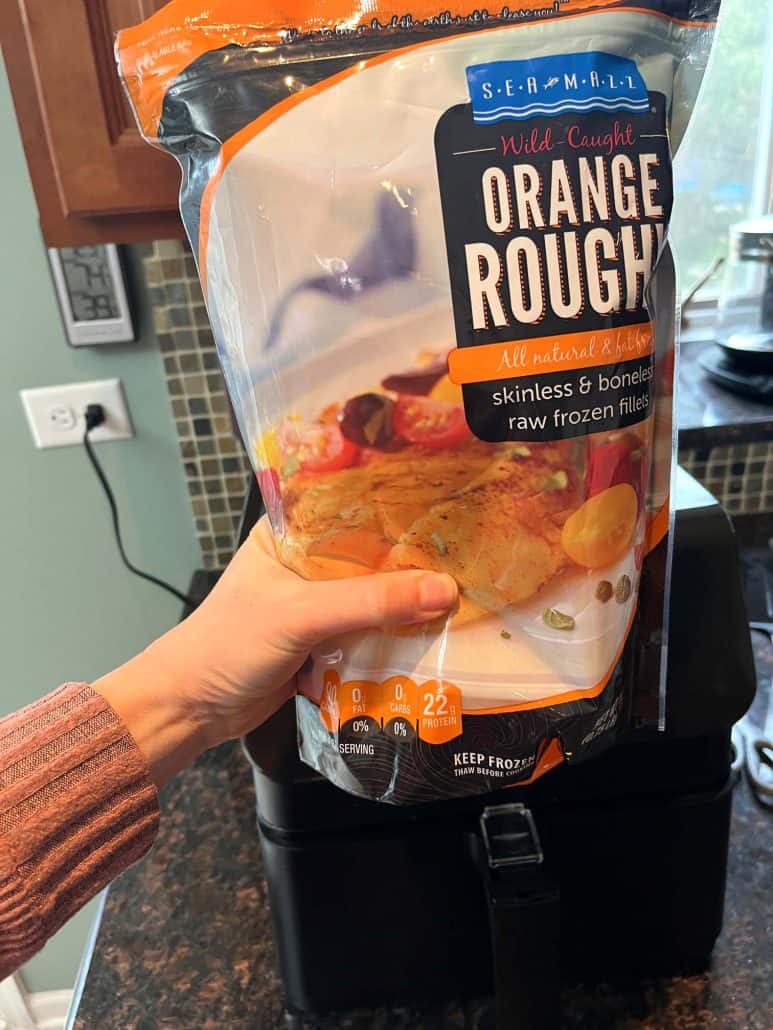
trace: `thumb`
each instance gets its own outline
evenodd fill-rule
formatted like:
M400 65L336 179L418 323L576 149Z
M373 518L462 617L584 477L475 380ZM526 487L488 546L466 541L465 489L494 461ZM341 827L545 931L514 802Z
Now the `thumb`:
M448 612L456 603L458 595L457 585L451 576L419 570L406 570L309 584L306 632L314 643L342 633L365 629L404 625L432 620Z

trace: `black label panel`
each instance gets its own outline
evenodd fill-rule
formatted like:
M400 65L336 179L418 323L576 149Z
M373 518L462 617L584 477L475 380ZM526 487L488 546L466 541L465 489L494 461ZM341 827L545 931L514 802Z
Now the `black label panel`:
M471 384L465 387L466 414L471 428L476 436L487 442L510 440L546 441L576 437L628 427L646 419L651 412L654 371L652 355L638 360L581 370L515 378L501 381Z
M648 321L644 291L663 244L672 205L673 190L664 96L650 92L648 109L634 112L576 111L482 124L474 120L472 104L453 106L438 120L435 138L457 344L462 349L495 343L544 345L550 339L639 325ZM651 358L640 358L617 365L552 372L548 364L537 375L463 384L466 417L474 433L486 441L561 439L632 425L650 415ZM600 377L620 376L621 390L607 389ZM602 408L585 419L584 410Z

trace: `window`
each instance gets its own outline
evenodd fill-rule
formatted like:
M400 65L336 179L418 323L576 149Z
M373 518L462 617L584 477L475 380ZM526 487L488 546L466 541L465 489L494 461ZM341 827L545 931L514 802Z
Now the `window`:
M672 238L679 268L681 296L685 296L717 258L727 255L729 227L738 222L770 211L773 164L773 0L723 0L714 56L707 73L696 112L675 164L677 198L672 225ZM700 300L715 302L721 283L721 275L714 275L699 294Z

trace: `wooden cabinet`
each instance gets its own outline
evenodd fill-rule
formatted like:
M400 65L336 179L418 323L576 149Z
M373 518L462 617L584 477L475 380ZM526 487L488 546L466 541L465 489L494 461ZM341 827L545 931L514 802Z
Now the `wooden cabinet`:
M115 33L122 27L139 22L163 5L166 0L0 0L0 39L45 238L49 247L104 242L127 242L182 236L182 227L176 210L180 176L176 160L143 142L137 130L117 74L113 51Z

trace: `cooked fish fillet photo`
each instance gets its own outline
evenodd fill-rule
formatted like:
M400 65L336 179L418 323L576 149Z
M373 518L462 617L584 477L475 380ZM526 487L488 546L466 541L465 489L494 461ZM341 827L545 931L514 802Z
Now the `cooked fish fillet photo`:
M460 586L461 604L452 624L456 627L532 599L561 574L611 565L632 545L647 470L641 438L630 432L546 443L484 443L473 436L465 423L460 389L448 380L443 360L426 355L423 366L388 378L374 391L324 408L315 421L289 416L262 438L257 451L281 494L284 529L279 543L283 560L306 578L334 578L402 568L417 568L450 573ZM592 518L583 517L586 506L592 506Z

